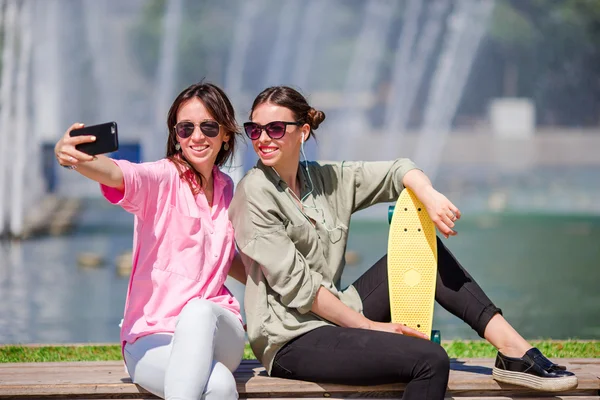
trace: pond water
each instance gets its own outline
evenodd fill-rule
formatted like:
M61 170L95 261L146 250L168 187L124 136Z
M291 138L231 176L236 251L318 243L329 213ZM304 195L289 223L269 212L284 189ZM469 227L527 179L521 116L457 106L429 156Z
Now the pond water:
M464 215L459 226L459 235L446 241L448 246L509 320L526 338L581 339L600 339L600 217L585 215L525 214L484 214ZM68 235L60 237L45 237L19 242L0 242L0 343L118 342L119 327L128 280L116 274L116 258L131 248L133 217L100 199L85 200L76 229ZM383 213L380 219L355 219L352 223L348 249L358 254L360 262L346 267L342 280L342 287L352 282L385 253L387 245L387 219ZM478 337L468 326L436 305L434 327L441 330L444 339ZM77 265L77 258L83 251L101 255L105 263L97 268L83 269ZM236 296L243 297L243 286L231 281L229 285Z

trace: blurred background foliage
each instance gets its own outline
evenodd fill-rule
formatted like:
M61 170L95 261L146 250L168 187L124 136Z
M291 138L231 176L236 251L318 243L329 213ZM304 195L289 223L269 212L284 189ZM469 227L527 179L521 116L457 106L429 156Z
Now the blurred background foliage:
M494 97L527 97L534 100L538 113L538 123L542 125L598 125L600 114L600 0L497 0L488 34L478 55L457 116L483 116L488 99ZM209 76L213 82L223 84L232 36L240 12L235 1L186 0L178 51L179 55L177 87L182 87L204 76ZM360 0L338 2L334 12L326 16L321 35L329 39L318 43L309 87L301 89L308 90L335 91L343 89L346 68L351 59L363 16L355 10L360 7ZM162 19L166 0L149 0L144 3L143 15L131 33L132 52L149 83L156 74L162 31ZM265 63L251 61L267 58L277 33L272 30L272 20L279 18L279 1L267 0L258 21L264 19L270 22L252 27L254 31L244 75L256 77ZM385 87L397 43L396 38L402 26L402 8L395 13L379 80L380 87ZM244 79L245 89L256 93L264 87L263 82L256 79ZM298 33L306 22L290 14L284 23L293 24Z

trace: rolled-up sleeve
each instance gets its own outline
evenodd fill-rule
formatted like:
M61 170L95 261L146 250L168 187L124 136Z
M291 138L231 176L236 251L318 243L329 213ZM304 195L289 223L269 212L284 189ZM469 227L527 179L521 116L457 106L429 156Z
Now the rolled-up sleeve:
M148 212L149 205L156 203L148 200L157 197L150 194L157 193L161 190L161 186L165 186L169 183L163 178L168 175L164 173L164 165L158 162L137 164L124 160L113 160L117 166L121 169L124 181L124 191L104 185L100 185L102 194L110 203L122 206L127 211L143 219Z
M406 158L403 158L392 161L362 162L346 162L340 163L340 176L343 188L353 191L353 212L363 209L378 203L395 201L399 196L404 187L403 183L403 179L406 173L413 169L418 169L415 163Z

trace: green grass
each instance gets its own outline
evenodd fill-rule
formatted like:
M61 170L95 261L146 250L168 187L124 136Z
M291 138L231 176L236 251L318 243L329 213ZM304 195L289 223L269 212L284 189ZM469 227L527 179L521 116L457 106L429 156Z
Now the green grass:
M116 345L80 346L37 346L8 345L0 347L0 363L29 362L85 361L106 361L122 359L120 346ZM551 358L600 358L600 341L536 341L531 343L537 347L547 356ZM455 341L442 344L451 358L493 358L496 353L494 348L485 342L479 341ZM244 353L244 359L252 359L256 358L247 344Z
M122 360L121 347L117 345L87 346L47 346L33 347L17 345L9 345L0 348L0 363L21 362L46 362L69 361L99 361Z
M121 349L119 345L97 345L57 346L38 346L16 345L5 345L0 347L0 363L33 362L56 362L79 361L109 361L122 360ZM246 345L244 352L244 359L255 359L249 345Z
M600 358L600 341L534 341L530 344L540 349L548 358ZM490 358L495 357L496 353L495 348L486 342L480 341L475 341L471 342L465 341L455 341L450 343L444 343L443 346L451 358Z

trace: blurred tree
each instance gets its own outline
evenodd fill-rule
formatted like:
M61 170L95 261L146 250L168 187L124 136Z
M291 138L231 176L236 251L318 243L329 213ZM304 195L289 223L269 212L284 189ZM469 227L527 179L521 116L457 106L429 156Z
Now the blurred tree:
M487 40L483 42L466 89L459 114L485 116L487 100L495 97L510 96L529 97L536 103L538 124L555 125L598 125L600 116L600 80L597 73L600 69L600 0L497 0ZM241 9L241 0L226 0L218 2L207 0L185 0L184 17L180 31L177 84L179 88L204 78L222 85L229 56L232 37ZM330 0L330 6L325 23L320 28L318 43L313 53L310 78L303 91L341 91L344 87L347 71L364 18L364 2L360 0ZM260 11L244 61L244 89L252 93L261 89L275 40L282 2L278 0L266 0ZM152 84L155 79L163 27L162 21L166 0L146 0L139 22L132 31L132 50L147 81ZM402 23L403 11L399 6L388 44L389 51L382 63L378 84L385 86ZM290 16L289 24L295 24L299 38L301 29L305 28L307 15L303 12L298 16ZM293 42L289 64L296 62L303 54L297 54L298 42ZM427 99L420 95L416 109ZM436 64L431 62L427 69L433 68Z
M504 66L502 86L502 96L510 97L518 95L518 80L519 64L522 64L530 53L536 41L538 33L530 20L524 15L512 7L509 2L505 1L496 2L492 23L489 34L494 39L504 56Z
M237 0L228 0L217 2L206 0L186 0L184 4L184 18L180 32L177 82L179 87L187 85L204 77L217 84L222 84L232 42L232 37L241 9L241 2ZM339 71L345 71L351 58L355 40L362 22L361 10L365 7L362 0L347 0L334 3L330 8L335 11L328 16L327 21L319 36L318 45L313 56L314 63L309 86L301 89L332 90L342 90L345 80L345 74ZM244 69L244 88L253 92L262 88L270 52L274 44L282 2L278 0L267 0L260 11L259 22L252 30L252 38L247 52ZM163 27L162 22L166 0L149 0L144 3L143 12L131 33L131 49L146 80L151 83L155 79ZM296 16L288 16L289 23L297 24L298 36L303 28L303 21L295 21ZM294 52L299 44L295 41L289 44L293 48L291 62L303 56Z
M346 77L355 49L356 42L359 38L363 22L366 5L364 1L351 0L336 3L330 8L330 12L326 17L327 22L322 29L318 47L315 51L313 70L310 89L316 91L343 91L346 81Z
M139 20L132 30L131 35L130 47L136 59L141 72L148 81L152 81L156 74L160 49L160 41L162 34L162 19L165 8L165 0L149 0L144 3L142 14Z
M196 82L205 77L210 81L222 85L224 84L224 73L231 43L233 29L236 22L238 4L237 0L223 0L216 2L209 0L186 0L184 7L184 18L181 32L179 69L182 79L178 81L186 87L188 83Z
M535 102L538 112L538 121L543 124L570 125L598 125L600 114L600 81L597 76L600 65L600 0L502 0L497 3L490 29L491 45L496 47L502 55L504 63L502 74L502 92L495 95L531 97Z
M235 22L235 6L237 2L233 0L229 0L217 2L206 0L185 0L184 5L184 11L182 25L179 31L177 73L176 81L177 91L181 88L205 78L214 83L223 84L223 73L231 39L232 28ZM141 71L149 82L153 82L156 76L161 42L163 34L163 19L166 0L150 0L145 2L141 17L131 33L131 47Z

